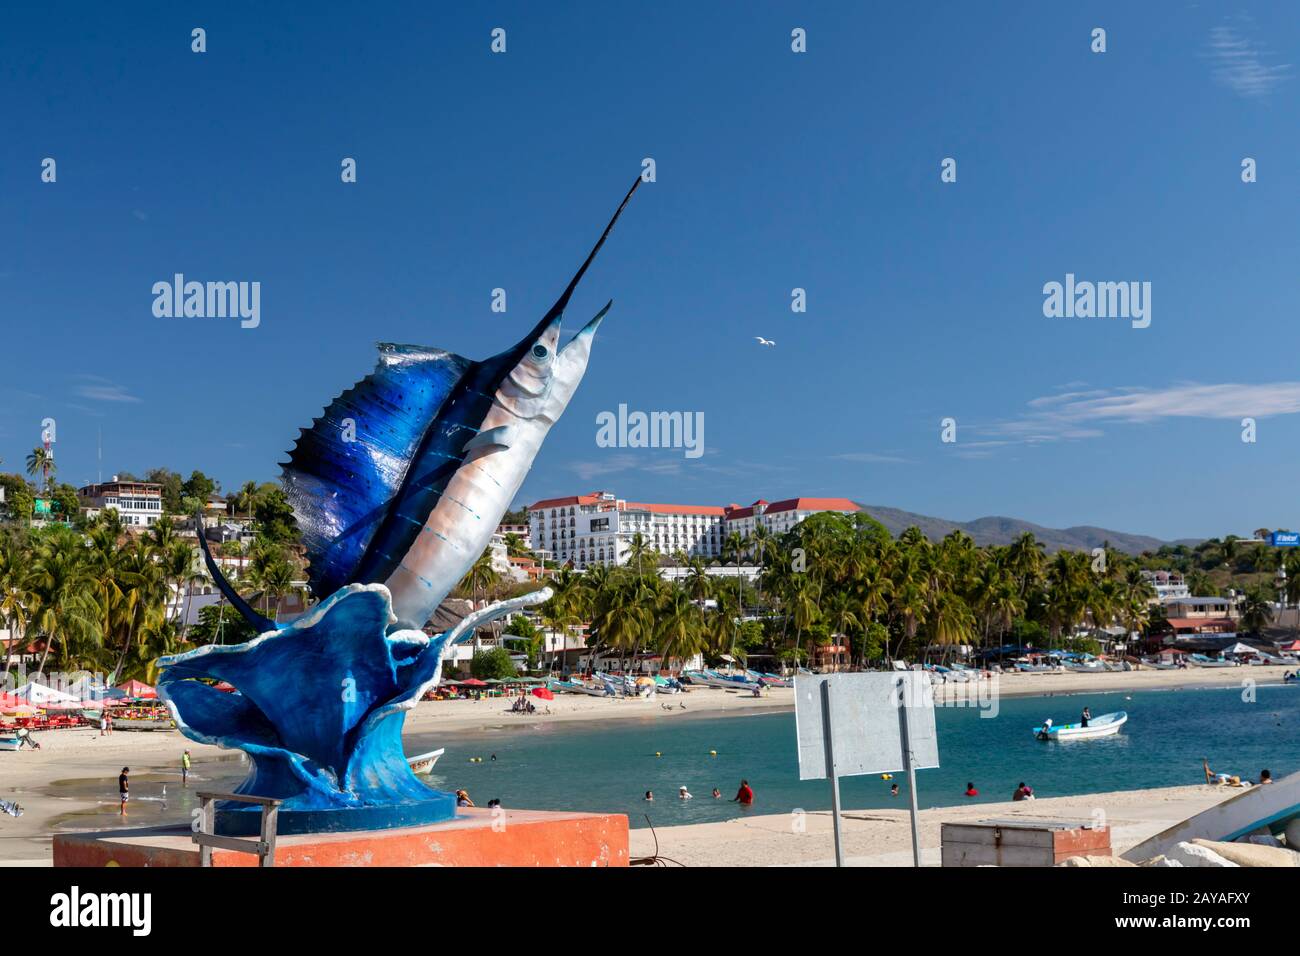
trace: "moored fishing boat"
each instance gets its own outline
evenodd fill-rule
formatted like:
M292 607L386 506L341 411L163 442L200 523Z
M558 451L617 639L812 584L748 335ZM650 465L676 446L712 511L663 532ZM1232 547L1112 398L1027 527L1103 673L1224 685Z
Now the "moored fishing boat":
M174 721L170 718L140 717L112 717L112 729L127 731L154 731L159 732L176 730Z
M428 774L436 764L438 760L445 752L445 747L437 750L407 758L408 765L414 774L421 775Z
M1045 725L1033 728L1034 737L1044 741L1074 739L1088 739L1116 734L1127 721L1127 713L1122 711L1100 715L1090 719L1086 727L1079 723L1056 725Z
M1198 667L1211 668L1220 668L1241 666L1235 661L1219 659L1212 659L1204 655L1196 654L1192 654L1189 659L1191 664Z

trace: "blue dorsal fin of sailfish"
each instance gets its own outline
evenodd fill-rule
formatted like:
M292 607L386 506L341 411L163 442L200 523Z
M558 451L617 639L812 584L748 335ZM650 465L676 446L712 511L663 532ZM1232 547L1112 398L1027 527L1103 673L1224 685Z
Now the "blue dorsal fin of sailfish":
M564 346L559 345L561 319L569 300L640 183L639 175L582 265L553 306L527 336L506 351L478 363L439 349L380 343L378 365L372 373L338 396L297 440L282 468L282 485L292 507L309 560L308 577L314 595L321 601L348 583L383 583L390 590L397 628L422 628L491 542L491 537L520 487L546 435L565 410L586 370L594 334L613 302L608 303ZM279 627L248 605L222 576L200 535L210 572L228 601L261 633Z

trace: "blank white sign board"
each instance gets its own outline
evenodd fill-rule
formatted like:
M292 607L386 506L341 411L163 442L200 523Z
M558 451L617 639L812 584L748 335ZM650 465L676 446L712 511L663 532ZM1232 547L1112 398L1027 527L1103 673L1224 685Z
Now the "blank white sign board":
M913 769L937 768L939 764L932 691L927 672L905 672L798 675L795 679L796 715L800 780L827 778L822 683L829 683L830 717L836 776L897 772L904 769L898 700L902 697L906 700ZM900 683L905 685L905 692L900 692Z

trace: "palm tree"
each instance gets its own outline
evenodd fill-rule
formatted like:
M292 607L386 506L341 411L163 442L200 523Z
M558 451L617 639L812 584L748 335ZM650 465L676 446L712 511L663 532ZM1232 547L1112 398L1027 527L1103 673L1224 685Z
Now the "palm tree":
M790 598L790 612L796 626L796 635L795 650L797 655L800 646L802 634L816 623L820 616L820 611L818 606L819 588L810 577L803 575L795 578L792 584L792 592Z
M43 677L50 653L55 645L62 644L62 654L72 642L96 644L102 639L99 609L96 602L93 582L88 572L84 556L85 548L79 536L67 529L60 528L45 538L38 547L33 567L32 588L37 597L36 610L30 624L45 642L37 676Z
M850 632L855 632L865 626L856 613L859 603L851 593L846 590L837 590L831 595L825 614L826 623L830 626L833 640L838 633L848 639ZM837 670L840 663L837 651L835 666ZM837 647L840 642L835 641Z
M26 456L26 466L28 475L34 477L39 471L43 475L46 493L49 493L51 486L51 476L57 470L52 453L44 447L38 447Z
M460 590L475 594L475 607L485 607L487 602L487 594L498 584L499 576L492 564L492 555L490 546L483 551L459 584ZM475 640L477 648L478 642L477 629Z
M293 591L293 568L288 561L280 560L271 564L266 570L263 576L262 585L270 600L275 601L275 609L272 620L278 622L279 606L280 599Z
M1273 621L1273 597L1265 586L1257 586L1247 590L1240 607L1241 613L1241 623L1247 632L1257 635Z
M0 679L7 675L11 664L14 647L25 632L30 615L34 609L35 596L30 587L31 574L29 549L21 547L14 536L6 535L0 538L0 621L11 637L7 643L3 669L0 673Z
M703 602L711 596L713 589L713 579L708 573L704 558L698 556L688 561L688 574L682 583L692 600Z
M259 489L257 483L251 480L245 482L240 488L236 495L236 512L242 508L245 512L247 520L251 523L255 508Z
M662 655L665 667L674 659L685 661L699 652L704 647L702 613L684 590L672 589L658 609L655 631L658 652Z

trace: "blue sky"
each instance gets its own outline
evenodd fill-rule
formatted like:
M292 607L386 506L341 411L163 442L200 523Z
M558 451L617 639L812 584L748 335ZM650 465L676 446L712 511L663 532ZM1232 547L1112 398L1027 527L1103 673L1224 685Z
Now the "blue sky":
M519 339L558 295L648 155L658 176L639 191L568 311L570 332L613 297L582 387L539 455L521 501L606 487L630 499L710 503L831 494L958 519L1001 513L1050 525L1092 524L1174 538L1295 525L1295 449L1300 441L1300 331L1295 320L1300 8L1290 4L1122 3L712 4L438 4L320 4L309 16L264 4L47 5L0 11L0 342L0 468L11 471L39 440L41 418L57 418L59 477L79 485L96 477L96 433L103 431L104 471L202 468L229 486L273 478L299 427L374 365L374 341L412 342L485 358ZM261 324L153 317L151 286L179 272L192 279L261 281ZM1127 320L1045 318L1042 286L1069 273L1095 281L1151 281L1152 325L1135 330ZM618 407L704 412L706 451L597 448L595 416ZM358 183L340 183L341 158L357 158ZM208 53L189 51L194 26L207 29ZM1242 158L1258 160L1258 183L1241 183ZM1257 418L1258 441L1242 443L1240 419ZM508 313L490 311L492 288L507 289ZM489 52L492 28L506 29L507 53ZM57 183L40 182L42 158L57 159ZM807 289L808 312L790 312L793 287ZM942 418L957 419L957 443L940 442ZM808 53L790 51L792 28L806 28ZM957 159L957 183L939 182L944 157ZM1092 28L1107 29L1107 52L1090 52Z

